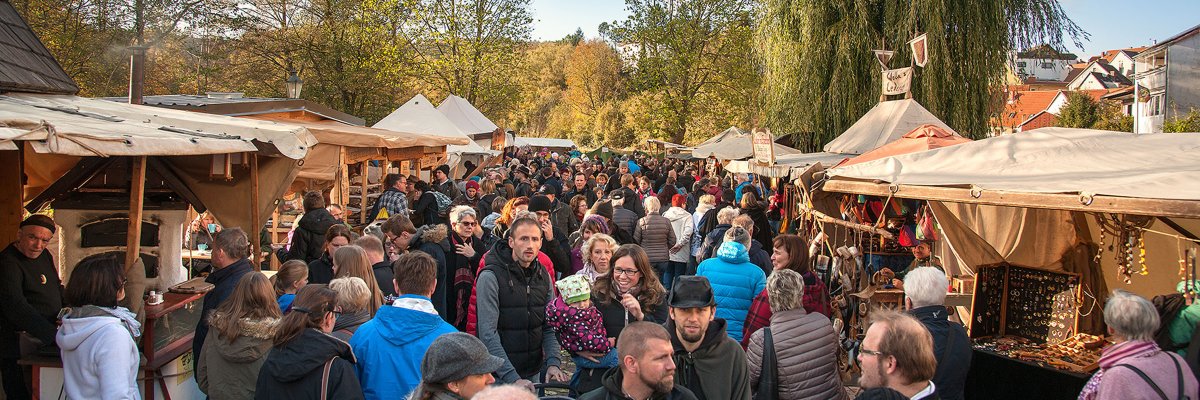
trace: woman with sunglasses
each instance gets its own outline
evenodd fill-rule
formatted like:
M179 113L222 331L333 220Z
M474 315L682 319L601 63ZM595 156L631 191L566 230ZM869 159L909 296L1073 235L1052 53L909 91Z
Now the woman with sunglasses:
M609 340L616 346L616 339L625 326L635 321L646 321L662 324L668 320L667 294L654 271L644 250L639 245L628 244L618 247L612 255L608 273L598 276L593 284L591 296L594 305L600 311ZM575 373L580 375L578 384L574 389L580 393L585 393L600 386L605 369L580 369ZM588 354L580 353L579 356L597 358L604 354Z
M273 347L259 373L256 388L256 398L264 400L328 399L364 399L363 393L353 365L356 361L349 344L330 335L340 311L336 304L336 292L324 285L307 285L299 291L290 311L282 319L273 338Z

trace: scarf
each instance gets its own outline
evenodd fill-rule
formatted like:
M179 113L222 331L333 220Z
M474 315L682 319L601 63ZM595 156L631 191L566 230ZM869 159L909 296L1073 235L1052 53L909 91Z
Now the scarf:
M1094 400L1097 396L1098 388L1103 378L1104 373L1110 368L1132 358L1154 355L1161 351L1158 345L1152 341L1126 341L1109 347L1103 351L1099 363L1100 369L1088 381L1079 396L1078 400Z

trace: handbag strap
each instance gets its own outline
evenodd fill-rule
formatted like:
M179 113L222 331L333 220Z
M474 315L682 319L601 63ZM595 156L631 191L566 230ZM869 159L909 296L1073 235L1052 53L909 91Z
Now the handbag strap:
M774 348L773 337L770 327L763 327L763 345L758 393L761 395L754 398L759 399L777 399L777 387L763 387L763 383L772 386L778 385L778 377L776 353Z
M331 369L333 363L338 357L334 356L327 361L324 366L321 384L321 390L320 395L321 400L326 400L328 395L328 388Z
M949 329L947 332L947 339L944 347L940 355L939 361L936 367L934 376L940 376L943 370L946 363L945 360L949 360L949 353L951 348L955 343L955 339L956 335L953 329Z
M1113 367L1123 367L1132 371L1135 373L1153 389L1159 396L1162 400L1170 400L1159 386L1148 376L1141 370L1129 364L1118 364ZM1183 387L1182 372L1177 360L1168 354L1168 357L1172 360L1177 372L1177 394L1179 399L1184 399Z

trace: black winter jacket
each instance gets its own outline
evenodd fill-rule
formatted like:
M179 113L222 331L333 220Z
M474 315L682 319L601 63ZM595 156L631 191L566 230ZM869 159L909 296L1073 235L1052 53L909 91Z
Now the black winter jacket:
M327 399L364 399L363 393L353 365L356 361L350 346L345 342L323 332L310 328L303 331L289 343L272 348L260 370L256 386L255 400L296 400L321 399L321 389L325 365L332 357L333 361L330 369L327 390Z
M972 359L972 350L971 343L962 325L950 322L947 318L948 314L945 307L940 305L914 308L908 312L918 319L930 332L934 342L934 354L938 363L938 367L932 380L939 396L945 399L955 400L964 398L965 381Z
M326 209L320 208L306 212L300 220L292 237L292 241L286 258L290 260L297 259L309 263L321 257L324 251L325 234L331 226L338 223Z
M580 400L633 400L625 395L622 388L623 374L620 367L614 367L604 374L603 383L602 387L586 393L578 398ZM672 389L669 393L655 393L649 399L656 400L693 400L698 398L690 390L680 385L674 385Z

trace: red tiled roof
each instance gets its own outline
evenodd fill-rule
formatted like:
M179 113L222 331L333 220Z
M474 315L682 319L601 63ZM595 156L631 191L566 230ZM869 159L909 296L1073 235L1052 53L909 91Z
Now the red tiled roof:
M1010 94L1006 94L1004 108L1000 116L1000 122L1002 127L1011 128L1018 126L1027 119L1044 110L1048 107L1060 91L1054 90L1046 90L1044 91L1019 91L1015 92L1015 101L1009 101Z
M1044 127L1054 126L1057 121L1058 117L1057 115L1047 112L1043 110L1037 113L1033 116L1024 121L1019 125L1020 131L1027 131Z
M1127 52L1130 58L1139 53L1147 48L1147 46L1140 46L1131 48L1119 49L1103 51L1100 57L1111 63L1115 57L1115 56L1122 52Z

